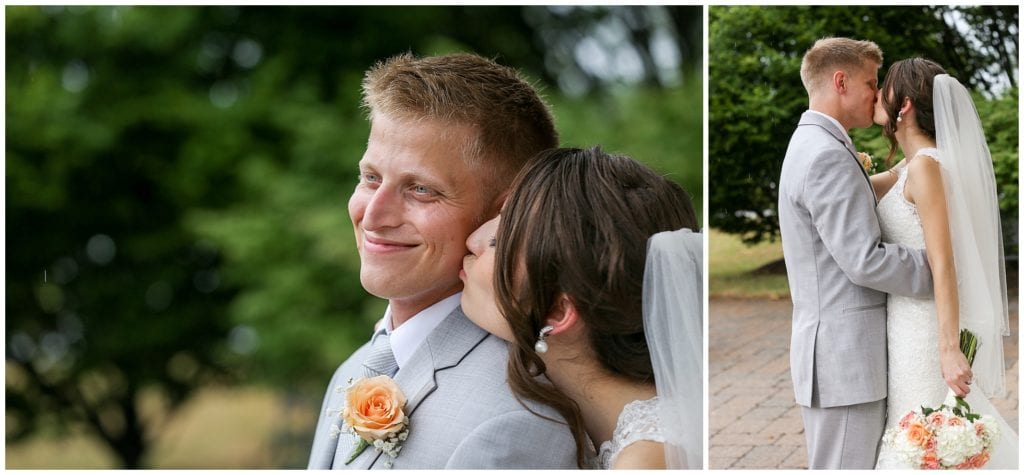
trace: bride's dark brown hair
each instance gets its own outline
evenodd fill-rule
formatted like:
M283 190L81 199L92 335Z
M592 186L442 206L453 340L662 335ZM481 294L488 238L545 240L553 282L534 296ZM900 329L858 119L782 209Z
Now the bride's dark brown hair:
M899 113L905 99L909 98L914 106L915 119L919 128L930 138L935 139L935 128L933 98L933 84L935 76L947 73L942 67L933 61L918 57L897 61L891 65L881 87L881 100L889 121L883 126L883 134L890 143L889 155L886 160L890 167L898 149L898 145L895 135Z
M656 232L697 227L692 201L683 188L628 157L605 154L599 147L587 149L552 149L535 156L515 178L497 231L495 285L497 302L513 333L508 370L510 385L517 398L536 401L556 409L565 418L575 439L578 465L583 468L586 434L578 405L544 378L538 378L547 368L533 348L541 328L546 325L546 318L563 293L568 296L586 327L589 349L608 373L633 381L654 384L654 377L643 327L641 294L648 238Z

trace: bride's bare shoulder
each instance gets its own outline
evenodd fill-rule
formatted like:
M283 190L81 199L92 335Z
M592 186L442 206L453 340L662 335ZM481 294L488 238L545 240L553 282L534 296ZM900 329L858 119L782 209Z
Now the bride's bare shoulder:
M922 206L922 203L934 203L943 193L943 181L941 173L941 166L937 158L927 153L919 153L907 164L908 174L907 183L904 193L905 198L916 206Z
M629 445L622 449L616 458L613 469L662 469L666 468L664 449L664 444L652 441L641 440Z
M937 179L941 180L941 166L938 160L933 153L924 152L916 155L907 165L911 177L915 177L919 180L923 178L933 179Z

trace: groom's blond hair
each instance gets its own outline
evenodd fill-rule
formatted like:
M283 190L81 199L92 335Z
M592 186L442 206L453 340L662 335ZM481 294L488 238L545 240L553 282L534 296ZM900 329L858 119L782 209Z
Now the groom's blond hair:
M472 126L475 137L459 151L467 162L481 163L489 170L486 188L498 194L505 190L519 171L531 157L544 150L558 146L558 136L549 106L531 84L514 69L475 54L461 53L418 58L410 53L404 53L379 62L366 72L363 82L363 105L372 119L379 114L411 123L430 120Z
M805 53L801 64L800 73L803 84L809 95L812 95L825 85L835 70L847 68L863 68L868 61L873 62L880 66L883 59L882 51L875 42L838 37L820 39Z

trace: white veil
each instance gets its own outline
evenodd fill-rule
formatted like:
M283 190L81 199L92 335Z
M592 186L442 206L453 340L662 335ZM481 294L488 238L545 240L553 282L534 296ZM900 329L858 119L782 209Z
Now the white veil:
M1006 282L998 200L992 161L978 114L967 89L954 78L946 74L934 77L933 92L937 146L941 156L936 157L941 164L958 285L960 317L960 326L977 334L979 345L972 370L976 384L989 397L1000 397L1005 391L1005 377L1002 336L1009 334Z
M649 239L643 287L643 311L645 334L651 355L660 407L659 426L665 438L666 462L669 469L701 469L703 457L703 317L703 234L684 229L657 233Z

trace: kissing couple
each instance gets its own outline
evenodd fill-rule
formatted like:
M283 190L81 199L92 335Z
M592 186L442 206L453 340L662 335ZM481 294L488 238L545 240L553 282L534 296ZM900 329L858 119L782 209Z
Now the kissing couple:
M360 258L360 282L368 292L390 303L370 340L338 368L326 390L309 461L309 469L444 468L700 468L702 460L702 238L690 198L682 188L628 157L608 154L599 148L560 148L550 110L534 89L513 70L471 53L419 58L405 53L377 64L364 75L363 96L371 126L367 148L359 164L359 181L348 202Z
M779 185L779 221L793 307L791 365L796 401L802 410L810 469L871 468L936 468L951 461L935 458L945 442L923 444L924 464L908 463L908 453L917 453L887 434L905 428L905 414L923 407L936 408L954 396L965 397L973 412L990 416L1002 433L994 447L974 460L987 468L1017 468L1018 436L988 400L1005 392L1002 337L1009 334L1005 274L997 193L992 161L977 112L967 89L935 62L920 57L893 62L879 88L877 77L883 54L875 42L829 37L816 42L803 57L800 74L809 98L809 110L802 115L785 154ZM890 144L889 165L899 151L905 158L884 172L869 175L847 131L879 124ZM970 330L979 343L972 367L960 346L960 329Z

